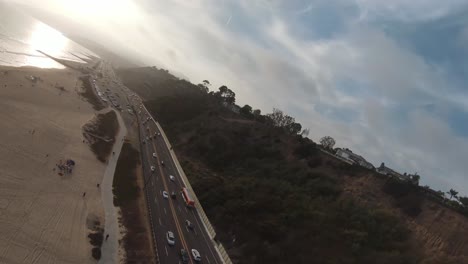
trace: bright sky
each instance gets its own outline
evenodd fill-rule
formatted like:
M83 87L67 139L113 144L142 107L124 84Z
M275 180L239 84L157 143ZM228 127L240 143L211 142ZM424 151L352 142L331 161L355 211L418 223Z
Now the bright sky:
M240 104L247 103L268 113L275 106L292 115L311 131L310 137L316 140L325 135L334 136L339 146L351 148L378 166L382 161L399 172L419 172L423 183L445 191L453 187L463 193L468 194L468 92L466 87L468 73L468 2L463 0L331 0L313 1L291 0L228 1L212 0L185 1L123 0L97 0L75 1L45 0L41 1L11 0L35 8L35 12L58 18L78 31L72 33L89 37L115 51L123 52L132 59L150 65L162 66L197 83L206 78L216 87L225 84L236 92Z

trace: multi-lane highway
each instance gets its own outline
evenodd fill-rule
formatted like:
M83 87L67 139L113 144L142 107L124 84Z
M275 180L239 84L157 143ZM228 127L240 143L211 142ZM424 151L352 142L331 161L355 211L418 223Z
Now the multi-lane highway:
M191 251L192 249L196 249L200 254L203 263L221 263L215 248L194 208L187 207L182 196L181 190L184 186L168 148L154 120L150 119L144 123L150 116L145 107L141 107L139 115L140 135L142 151L142 163L144 172L146 193L148 196L152 224L160 263L179 263L181 249L185 249L189 256L189 263L195 263ZM168 231L174 232L175 238L175 245L171 246L168 242L166 236ZM193 224L193 229L189 228L186 223L186 219ZM168 198L163 197L163 190L169 194ZM176 193L175 198L171 197L171 193ZM151 166L154 166L154 171L151 171ZM170 180L172 174L174 180Z
M187 263L206 263L211 264L222 263L213 243L208 234L195 208L187 207L181 193L181 189L185 187L176 167L165 141L154 120L142 103L141 99L121 83L116 77L110 64L102 62L98 71L103 76L97 81L104 87L110 87L110 92L116 95L115 99L122 107L123 116L126 123L130 128L136 116L139 130L141 155L145 186L145 192L147 199L150 219L157 255L157 263L183 263L181 256L181 248L187 252ZM167 239L167 231L174 233L175 245L170 245ZM201 261L196 261L192 255L192 249L196 249L200 253ZM192 228L187 227L186 220L192 223ZM170 197L163 197L163 190L168 193ZM170 195L175 192L175 199ZM131 107L134 111L128 111ZM154 171L150 170L154 165Z

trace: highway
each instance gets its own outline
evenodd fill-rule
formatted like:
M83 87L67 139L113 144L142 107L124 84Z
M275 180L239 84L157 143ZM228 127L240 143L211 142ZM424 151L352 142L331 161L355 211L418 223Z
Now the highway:
M98 82L103 87L110 87L110 91L116 95L115 99L122 105L122 114L129 130L136 116L139 128L141 156L145 185L144 190L146 195L152 231L157 253L157 263L182 263L180 252L182 248L186 250L188 258L187 264L201 263L214 264L222 262L195 208L186 207L184 200L181 194L181 189L185 187L166 144L162 136L158 136L159 130L153 118L143 124L144 120L151 116L142 103L141 99L122 84L116 77L110 64L103 62L99 70L103 75ZM175 237L175 245L169 245L165 235L169 231L173 232ZM197 262L193 259L191 249L195 249L201 254L201 261ZM193 229L186 227L186 219L193 224ZM163 198L162 191L169 192L169 198ZM174 200L170 195L173 191L177 194ZM150 134L153 139L143 142ZM151 166L155 166L155 171L151 172ZM132 114L126 110L133 108ZM174 181L170 180L170 175L174 176ZM157 157L152 157L154 152ZM160 164L164 161L164 166Z

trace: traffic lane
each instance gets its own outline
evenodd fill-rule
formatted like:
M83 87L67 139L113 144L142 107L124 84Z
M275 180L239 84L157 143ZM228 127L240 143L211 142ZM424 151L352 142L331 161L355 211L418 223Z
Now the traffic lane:
M183 200L181 199L177 199L179 208L180 208L182 202L183 204L184 210L179 210L179 215L182 221L188 220L192 222L196 227L194 231L190 231L184 224L185 231L184 233L191 245L199 251L202 256L202 259L206 259L206 263L218 263L219 259L215 250L213 247L213 243L207 234L194 208L190 209L187 209ZM157 137L156 140L159 149L162 150L163 156L165 160L165 168L170 175L174 175L178 182L172 182L178 187L179 191L183 186L180 180L180 175L179 175L174 162L168 148L164 141L162 137Z
M177 208L179 209L180 223L187 219L193 223L199 230L198 234L196 230L192 232L187 229L184 224L185 231L183 231L184 235L188 241L188 244L193 245L191 248L196 248L202 256L202 259L206 259L206 263L218 263L219 261L212 243L207 234L198 216L193 209L188 210L184 205L184 210L180 210L180 203L184 201L179 200ZM176 183L180 190L183 185L180 181L180 176L177 172L174 162L167 146L164 140L160 135L155 140L158 149L163 151L163 155L159 154L165 162L166 166L164 166L169 175L175 175L178 182ZM146 125L145 131L149 131L146 128L150 126L150 131L160 132L154 122L147 122ZM198 237L200 233L203 238ZM144 117L150 114L146 113ZM148 134L154 134L154 132L150 133Z
M170 247L169 251L173 251L172 255L178 258L179 256L180 248L182 248L182 240L186 241L184 235L181 231L180 222L179 225L179 230L177 227L175 222L177 217L177 213L173 208L169 208L170 203L172 203L172 200L168 200L162 197L162 194L160 194L160 198L161 202L166 206L164 213L168 215L172 214L172 218L170 222L170 216L165 217L170 223L171 228L167 229L171 231L176 235L176 246ZM170 189L163 186L164 180L162 177L168 177L160 173L157 177L162 179L158 181L161 188L169 192L170 192ZM154 146L153 142L149 141L147 145L152 145ZM157 153L157 150L153 148L150 152L153 151ZM167 255L168 250L166 245L165 252ZM167 245L167 242L164 237L165 244ZM164 173L162 166L161 168L162 173ZM188 247L185 249L188 250Z
M162 195L163 188L159 182L157 172L153 173L151 172L150 167L153 163L149 154L154 151L150 144L145 144L143 149L147 152L142 154L145 156L144 160L146 164L148 174L147 176L151 178L147 186L147 190L150 194L150 204L156 242L156 247L158 251L159 258L161 263L177 263L179 257L174 247L168 245L166 238L167 231L172 231L173 233L175 229L175 225L167 213L168 213L167 200L166 202Z
M176 225L176 229L173 234L176 234L176 244L180 244L180 247L182 247L187 250L191 249L191 245L186 243L186 235L183 231L183 227L179 218L178 215L175 203L175 202L172 198L167 200L175 223ZM170 182L168 182L166 178L169 178L165 174L164 166L159 168L161 172L161 179L166 190L170 192L169 187ZM159 157L161 156L159 152L158 154L158 149L156 149L157 154L158 158L157 157L158 162L160 161ZM153 146L156 146L155 142L151 142ZM193 260L190 260L190 263L193 263Z
M219 258L217 257L217 253L213 246L212 240L209 237L205 230L200 218L198 218L198 214L195 212L196 208L191 208L187 209L182 198L177 203L183 203L184 209L179 212L179 216L184 219L182 221L188 220L192 222L195 226L194 232L186 228L186 236L191 243L190 244L199 251L202 256L202 259L206 259L208 263L219 263ZM169 152L164 142L160 143L164 153L164 156L168 159L166 167L167 170L178 179L180 176L177 171ZM175 184L181 186L180 183L174 183Z

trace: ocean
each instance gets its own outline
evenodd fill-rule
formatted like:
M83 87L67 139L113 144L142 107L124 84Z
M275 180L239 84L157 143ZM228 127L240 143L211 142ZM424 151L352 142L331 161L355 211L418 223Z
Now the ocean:
M38 50L54 57L75 61L82 62L80 58L90 55L96 56L95 54L64 36L63 34L56 30L41 22L15 7L5 3L0 0L0 65L13 66L17 67L24 66L31 66L43 68L65 68L62 65L38 52Z

